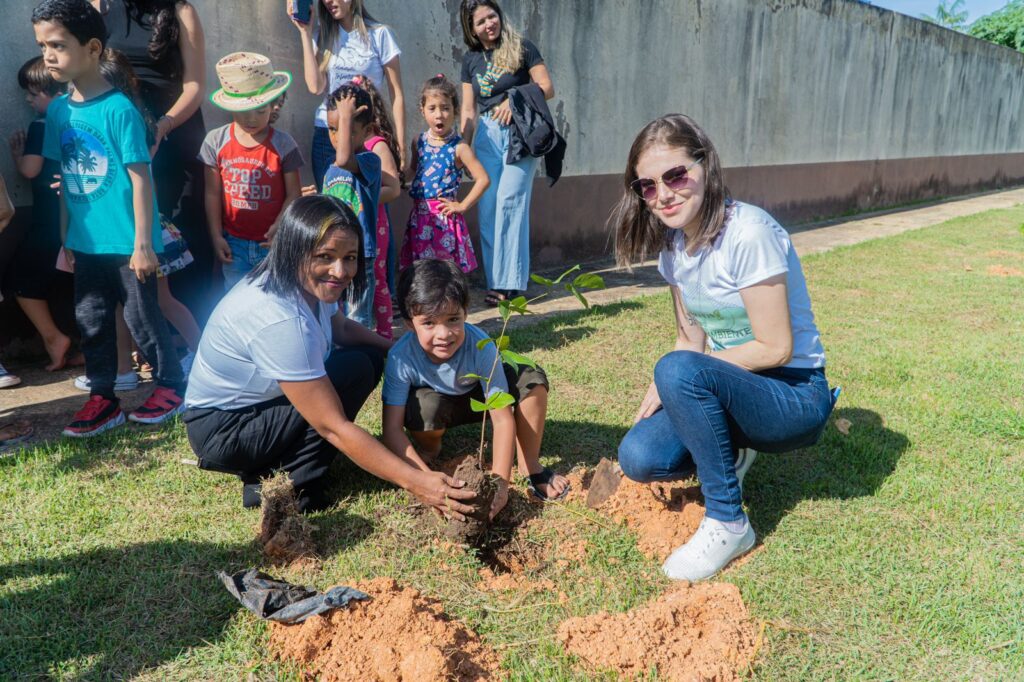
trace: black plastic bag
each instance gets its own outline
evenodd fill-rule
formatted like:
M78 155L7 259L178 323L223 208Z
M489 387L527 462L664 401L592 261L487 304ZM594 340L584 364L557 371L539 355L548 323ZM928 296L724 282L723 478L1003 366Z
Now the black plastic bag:
M337 586L324 593L306 587L293 585L276 579L255 569L251 569L232 575L219 571L218 576L228 590L243 606L263 619L289 624L300 623L311 616L321 614L336 608L344 608L353 600L369 600L371 596L347 586Z

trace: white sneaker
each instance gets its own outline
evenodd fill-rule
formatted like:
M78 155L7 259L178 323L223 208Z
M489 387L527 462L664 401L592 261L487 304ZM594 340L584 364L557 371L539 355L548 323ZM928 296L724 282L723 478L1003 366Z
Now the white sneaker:
M18 376L11 374L0 364L0 388L9 388L20 384L21 380Z
M119 392L132 391L138 388L139 384L139 378L136 372L134 370L121 374L117 374L115 381L114 390ZM75 388L88 393L91 389L91 384L86 375L82 375L75 378L74 383Z
M720 521L705 517L697 531L687 543L676 549L664 563L662 569L667 577L677 580L687 580L693 582L708 579L724 568L731 560L744 554L753 547L756 537L751 525L747 520L745 533L731 533Z
M750 448L739 448L735 463L735 470L739 485L742 493L744 477L759 453L755 450Z

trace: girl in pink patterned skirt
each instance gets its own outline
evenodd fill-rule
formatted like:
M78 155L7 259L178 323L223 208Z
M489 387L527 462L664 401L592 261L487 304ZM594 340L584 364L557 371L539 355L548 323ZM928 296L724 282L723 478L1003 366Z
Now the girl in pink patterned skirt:
M403 270L416 260L427 259L453 260L466 273L476 269L477 263L463 214L476 204L489 185L489 178L472 149L453 129L459 104L456 86L443 75L439 74L425 83L421 92L421 112L429 128L413 142L412 166L415 175L409 190L414 204L407 226L400 258L400 266ZM476 182L463 201L458 200L462 169L467 169Z

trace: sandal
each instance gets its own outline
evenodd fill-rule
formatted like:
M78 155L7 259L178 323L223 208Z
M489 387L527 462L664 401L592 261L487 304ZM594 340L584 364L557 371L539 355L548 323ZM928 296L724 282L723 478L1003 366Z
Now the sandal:
M487 305L491 307L497 307L501 301L506 300L508 298L505 293L499 290L491 290L487 292L484 300Z
M0 452L4 451L9 447L27 441L34 434L34 429L28 420L20 420L0 425Z
M541 492L537 486L550 484L556 474L549 468L545 467L542 471L536 474L530 474L528 477L530 482L528 488L532 495L541 501L546 503L561 500L568 494L571 489L571 484L567 482L562 492L555 497L549 497L545 494Z

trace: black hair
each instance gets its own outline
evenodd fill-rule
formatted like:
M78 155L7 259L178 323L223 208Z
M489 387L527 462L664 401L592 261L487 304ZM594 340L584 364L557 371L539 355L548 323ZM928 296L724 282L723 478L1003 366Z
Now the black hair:
M271 112L269 120L269 125L274 125L280 117L281 113L280 113L287 101L287 91L283 91L281 95L273 100L270 104L271 108Z
M152 37L148 46L148 52L152 59L161 60L171 48L177 46L180 34L180 27L177 17L177 5L185 4L185 0L123 0L124 7L130 19L143 28L152 31Z
M371 125L374 121L374 110L372 98L366 89L355 83L350 82L340 86L333 91L328 98L326 106L327 111L332 111L336 110L338 101L343 97L350 94L355 97L355 108L366 107L363 111L353 117L353 121L365 125Z
M38 56L30 59L22 65L17 74L18 83L21 89L41 93L45 93L53 97L63 93L65 87L51 76L42 57Z
M469 308L469 285L466 277L457 264L450 260L424 259L414 262L400 274L397 290L397 295L400 314L406 320L410 320L417 315L436 315L457 306L464 311Z
M144 121L147 139L147 146L153 146L156 141L156 122L148 109L142 101L139 80L127 56L118 50L107 48L102 53L99 65L101 75L115 88L129 98Z
M421 90L420 99L420 106L424 107L428 93L437 92L449 98L453 107L457 114L459 107L459 98L458 91L454 83L447 78L443 73L427 79Z
M313 195L298 198L288 206L278 219L278 229L274 235L268 255L248 276L252 281L265 273L267 277L264 290L284 296L292 295L303 289L305 272L318 245L334 230L349 232L356 237L358 257L357 272L346 292L349 303L357 302L365 287L365 262L360 224L352 209L338 198L324 195Z
M86 0L45 0L34 9L31 19L33 25L44 22L48 22L61 25L83 46L95 39L105 48L108 38L108 32L102 15Z

